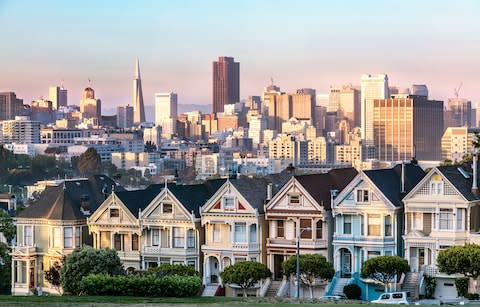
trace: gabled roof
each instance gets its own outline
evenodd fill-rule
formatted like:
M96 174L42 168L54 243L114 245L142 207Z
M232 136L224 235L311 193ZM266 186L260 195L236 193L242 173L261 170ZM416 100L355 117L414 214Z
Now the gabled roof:
M403 207L402 198L419 183L425 175L425 173L418 165L410 164L404 164L405 173L404 178L405 178L404 182L405 186L404 193L401 193L402 179L402 165L398 163L395 167L387 169L366 170L364 173L372 182L385 196L396 207Z
M182 204L186 211L190 213L193 211L195 216L199 216L200 207L225 183L226 179L217 179L215 180L209 180L201 184L187 185L177 185L174 183L167 184L168 190ZM165 184L155 184L149 186L144 190L116 193L121 200L134 216L138 218L139 209L142 210L146 209L155 198L159 194L165 189Z
M454 185L457 190L462 194L464 198L470 201L480 200L480 194L476 194L472 193L471 189L473 180L473 173L472 169L471 164L467 164L460 166L443 166L437 167L438 171L450 181L450 183ZM459 170L460 167L464 173L469 175L469 178L465 178L465 177ZM477 166L477 174L480 174L480 170Z
M124 191L123 187L119 186L109 177L102 175L96 175L88 178L75 179L71 180L65 180L60 186L47 186L45 190L41 193L39 199L36 200L16 216L20 218L35 218L57 220L80 220L86 218L79 208L82 201L88 201L90 214L94 212L111 192L113 186L116 191Z
M139 210L143 211L161 190L159 186L151 186L144 190L125 191L119 192L114 193L136 218L140 217L139 216Z
M342 169L332 169L327 173L295 176L295 178L315 200L319 205L323 205L326 210L331 210L331 196L330 191L335 190L342 191L358 173L354 168L344 168Z
M231 183L240 194L245 198L252 208L257 209L259 213L264 213L264 206L267 194L267 186L269 182L263 178L242 178L230 180Z

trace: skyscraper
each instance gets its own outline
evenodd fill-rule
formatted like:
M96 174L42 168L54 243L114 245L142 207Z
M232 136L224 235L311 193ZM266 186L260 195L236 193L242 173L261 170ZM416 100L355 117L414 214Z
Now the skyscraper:
M60 106L66 106L68 105L67 96L67 89L65 89L63 85L62 83L61 87L57 86L53 86L49 87L49 99L53 104L53 108L57 109L57 111Z
M131 128L133 125L133 107L128 105L126 106L121 106L117 107L117 127L120 128Z
M168 137L176 133L177 107L177 94L172 92L165 93L155 93L155 124L162 127L162 134Z
M14 120L15 116L22 115L23 105L23 99L17 99L15 92L0 92L0 120Z
M213 61L213 112L215 113L224 111L224 105L239 102L240 98L240 63L234 61L234 57L219 57L218 61Z
M471 119L472 111L471 113L472 107L472 103L468 99L460 98L449 98L447 104L447 110L445 113L445 117L446 127L464 127L462 126L470 127L475 126Z
M138 58L136 61L136 65L133 83L133 102L132 100L134 111L134 124L137 125L143 122L145 122L145 114L143 96L141 82L139 63L139 62Z
M361 120L362 138L366 140L367 143L372 142L374 137L373 132L373 103L374 99L385 99L389 98L388 76L385 74L369 75L371 74L363 74L361 77Z
M410 160L413 156L420 160L440 160L441 156L441 140L443 132L443 101L428 100L426 96L404 95L394 95L389 99L375 99L373 106L373 116L374 142L376 150L376 155L379 160L389 161Z

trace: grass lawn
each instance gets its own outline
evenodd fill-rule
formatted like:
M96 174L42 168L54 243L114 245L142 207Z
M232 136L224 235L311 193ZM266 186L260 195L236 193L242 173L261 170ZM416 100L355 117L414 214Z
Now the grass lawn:
M195 306L223 306L227 305L234 306L240 306L244 305L253 306L290 306L294 304L305 306L329 305L341 307L344 306L355 307L361 305L361 303L338 303L332 302L322 303L305 300L298 302L294 299L286 298L279 299L275 298L241 298L219 297L170 298L155 298L133 297L115 297L93 296L55 296L45 297L27 296L23 297L17 296L0 296L0 306L96 306L101 307L126 305L137 306L186 306L190 307Z

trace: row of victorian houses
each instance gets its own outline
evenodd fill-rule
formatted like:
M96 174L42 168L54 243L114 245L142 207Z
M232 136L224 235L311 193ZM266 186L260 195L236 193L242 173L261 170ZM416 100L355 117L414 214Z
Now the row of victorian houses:
M59 186L47 187L38 200L17 215L17 244L12 251L12 294L27 295L35 291L56 293L44 278L44 271L83 244L99 248L116 248L126 270L144 270L165 263L190 265L200 272L206 287L215 290L222 282L220 275L224 268L239 261L258 261L266 264L273 273L271 280L261 283L255 294L291 295L294 288L292 281L282 273L282 263L296 252L297 238L301 254L314 253L324 255L333 263L336 273L329 285L319 283L315 293L337 294L348 283L357 283L362 289L362 299L377 298L384 288L359 277L362 263L368 259L380 255L400 255L409 261L411 268L408 278L402 278L398 286L413 291L415 296L421 294L424 274L437 277L437 298L457 297L452 276L444 275L436 269L436 257L439 251L450 246L480 242L480 196L476 187L476 173L470 167L444 166L435 168L426 173L417 165L405 163L389 169L358 171L352 168L334 169L324 174L296 175L291 171L259 178L219 179L193 185L184 185L172 183L150 186L144 190L127 191L106 176L99 175L83 179L66 180ZM235 290L229 289L228 293L235 294Z

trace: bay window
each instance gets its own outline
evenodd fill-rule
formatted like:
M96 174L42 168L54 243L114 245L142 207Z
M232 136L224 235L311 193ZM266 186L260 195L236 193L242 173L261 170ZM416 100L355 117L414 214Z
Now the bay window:
M441 208L439 214L439 229L442 230L449 230L453 229L453 209L445 209Z
M33 226L24 226L24 246L33 246Z
M380 225L381 223L379 214L368 214L368 235L371 236L380 236Z
M242 222L243 223L235 223L234 234L234 239L236 243L245 243L246 241L246 223Z
M64 230L64 248L72 248L73 246L73 228L71 227L65 227Z
M176 248L183 248L185 245L185 229L181 227L173 227L173 247Z

